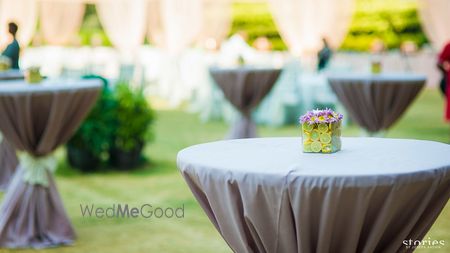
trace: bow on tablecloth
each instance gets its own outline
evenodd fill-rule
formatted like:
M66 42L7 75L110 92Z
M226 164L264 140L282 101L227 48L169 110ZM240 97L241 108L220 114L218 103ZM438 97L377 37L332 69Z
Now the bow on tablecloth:
M46 156L42 157L34 157L26 153L21 153L19 157L20 164L25 168L26 168L23 179L26 182L33 185L40 185L46 187L48 187L49 182L47 172L53 173L56 169L57 163L55 158L51 155Z

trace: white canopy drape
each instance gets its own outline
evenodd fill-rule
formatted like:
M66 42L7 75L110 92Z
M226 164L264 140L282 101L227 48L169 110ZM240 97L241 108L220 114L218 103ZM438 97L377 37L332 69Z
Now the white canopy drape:
M203 19L201 23L202 27L201 32L197 40L203 44L208 43L215 43L214 46L218 47L220 42L222 42L227 36L230 30L232 22L231 9L231 0L203 0L203 13L202 15Z
M147 3L147 0L116 0L112 1L108 0L99 0L96 5L99 18L103 28L114 46L118 48L121 52L127 56L132 55L136 49L142 44L145 36Z
M85 8L85 4L80 1L65 1L45 0L41 2L40 11L40 16L41 28L44 38L49 44L58 45L63 45L69 43L73 37L77 34L81 26L83 19Z
M18 24L19 28L17 36L19 43L23 45L27 45L31 40L35 32L37 20L37 0L0 0L0 44L4 45L6 42L8 30L7 24L12 21Z
M279 31L283 39L288 46L290 51L295 54L308 54L317 52L320 48L322 44L321 39L325 36L332 47L338 47L346 35L352 17L354 5L354 0L269 0L272 12Z
M148 20L148 32L149 40L153 42L158 46L166 49L171 53L178 53L194 41L200 33L202 25L202 16L203 10L202 0L150 0Z
M450 39L450 27L449 23L450 5L450 0L419 0L419 15L421 19L423 27L428 38L436 49L442 48Z
M151 42L164 49L168 55L161 63L162 69L159 79L160 89L160 95L169 99L171 105L177 105L185 99L189 98L192 92L196 89L195 85L189 85L189 82L183 78L183 50L195 42L200 42L204 43L208 40L212 40L215 48L227 36L231 23L231 0L150 0L149 4L148 27L148 37Z

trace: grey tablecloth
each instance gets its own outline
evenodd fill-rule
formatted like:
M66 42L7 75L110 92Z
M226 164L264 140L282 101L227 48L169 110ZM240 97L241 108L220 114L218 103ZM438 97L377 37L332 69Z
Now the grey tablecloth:
M343 138L343 150L334 154L302 154L300 138L261 138L223 141L193 146L180 151L177 158L178 167L194 195L212 222L234 252L300 253L395 252L411 252L402 244L403 240L419 240L424 237L450 197L450 145L427 141L368 138Z
M329 82L333 90L352 118L363 128L372 133L375 133L381 130L385 130L392 126L402 115L421 90L425 83L426 79L424 76L409 74L386 74L374 75L355 74L351 75L345 75L329 76Z
M0 190L6 190L6 189L9 184L18 164L18 162L14 147L5 139L4 138L0 138L0 151Z
M0 190L5 190L10 182L12 175L13 175L18 163L17 158L14 147L4 138L0 131ZM11 82L3 82L8 80L12 80L23 79L23 73L19 70L7 70L9 71L0 72L0 84L5 83L7 84Z
M247 67L242 67L238 68L231 68L227 69L223 68L211 68L210 71L211 75L230 103L241 113L241 117L235 123L231 129L228 138L232 139L239 138L249 138L257 136L256 127L251 117L251 112L263 99L270 91L281 73L281 69L271 69Z
M46 157L59 146L67 141L75 131L94 103L101 89L101 82L94 80L77 81L45 82L39 85L30 85L16 81L9 84L0 84L0 130L8 141L19 151L25 152L35 158L41 158ZM48 179L48 187L29 183L24 181L24 173L31 169L19 164L11 183L8 188L0 209L0 247L34 247L39 248L72 243L75 237L74 231L64 209L63 205L50 172L45 171Z

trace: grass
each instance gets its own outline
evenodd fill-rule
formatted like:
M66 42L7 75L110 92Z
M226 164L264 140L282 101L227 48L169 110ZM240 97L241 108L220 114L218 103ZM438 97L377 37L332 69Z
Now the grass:
M172 253L183 252L232 252L209 221L193 197L177 170L175 162L176 155L179 150L190 145L198 143L219 140L226 134L228 126L221 122L201 123L197 116L180 111L158 111L158 118L155 127L156 139L145 151L151 163L131 172L113 172L86 174L81 174L67 166L65 160L61 158L60 167L56 175L58 187L66 208L76 230L78 238L73 246L42 250L38 252L54 253L86 252L107 253L124 252L168 252ZM450 139L450 127L442 121L443 100L436 90L425 90L403 117L388 133L388 137L424 139L434 140L448 143ZM105 207L119 203L127 203L131 205L140 205L146 203L164 207L185 205L185 219L107 219L83 218L80 211L80 204L94 204ZM446 247L442 249L422 249L415 251L421 253L440 253L448 252L450 247L450 206L448 204L427 236L437 240L446 240ZM299 136L299 131L294 125L280 128L260 127L261 136ZM357 136L361 132L355 125L344 129L343 136ZM0 252L37 252L33 250L0 250ZM63 150L58 150L58 155L63 157Z

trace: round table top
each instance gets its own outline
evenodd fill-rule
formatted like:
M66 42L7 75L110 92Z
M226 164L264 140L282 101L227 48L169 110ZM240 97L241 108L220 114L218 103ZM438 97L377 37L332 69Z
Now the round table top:
M24 79L24 75L22 71L21 70L11 69L9 70L8 70L0 72L0 81L15 80L22 80Z
M67 91L83 89L90 89L101 88L102 84L100 80L96 79L85 79L75 80L57 79L52 80L45 80L39 83L35 84L30 84L23 80L3 81L0 87L0 94L7 94L30 93L45 93L52 92Z
M229 73L240 72L269 72L273 71L277 72L281 72L281 68L274 67L268 66L248 65L243 65L241 66L229 66L225 67L215 66L210 67L209 70L212 73L226 73L231 72Z
M373 82L401 82L405 83L412 82L425 82L427 76L413 73L382 73L378 74L364 73L341 73L337 74L328 75L328 80L345 81L357 81L368 82L366 81Z
M234 173L280 175L290 174L299 176L326 177L365 177L402 175L444 169L450 173L450 145L431 141L379 138L342 138L342 150L332 154L302 153L301 138L257 138L255 139L239 139L214 142L192 146L182 150L178 155L178 164L180 169L192 168L200 170L204 169Z
M178 165L186 182L208 216L223 237L235 252L331 252L376 252L382 249L386 252L399 252L404 239L420 240L420 236L427 232L448 200L450 173L450 145L429 141L369 138L343 138L343 150L333 154L302 154L300 138L262 138L258 139L241 139L215 142L193 146L180 151L178 155Z

